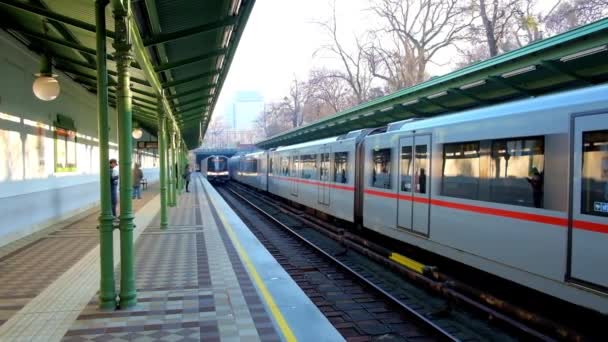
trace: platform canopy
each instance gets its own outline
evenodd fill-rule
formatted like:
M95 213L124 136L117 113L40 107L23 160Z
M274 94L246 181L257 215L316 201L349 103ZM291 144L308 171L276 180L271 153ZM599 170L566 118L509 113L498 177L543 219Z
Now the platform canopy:
M608 19L604 19L562 34L536 42L524 47L469 66L442 76L432 78L425 82L370 101L309 124L277 135L256 144L260 148L269 148L294 144L301 142L344 134L352 130L382 126L388 123L405 119L427 117L452 113L467 109L491 105L515 99L538 96L558 91L583 87L601 83L608 81Z
M131 87L133 94L133 116L141 125L154 133L157 128L157 96L163 96L163 106L189 148L197 147L206 130L212 113L255 0L136 0L131 2L132 20L131 32L134 60L131 66ZM0 0L0 27L6 30L35 52L50 55L55 69L62 71L91 92L96 92L96 69L95 0ZM106 6L108 66L111 105L116 105L116 78L117 72L113 54L114 21L112 15L112 6Z

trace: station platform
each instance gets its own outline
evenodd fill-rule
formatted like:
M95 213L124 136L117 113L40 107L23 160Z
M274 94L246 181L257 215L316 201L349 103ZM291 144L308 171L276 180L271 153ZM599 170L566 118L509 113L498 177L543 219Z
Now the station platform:
M204 178L193 173L190 192L178 197L178 206L169 210L169 228L160 230L158 184L153 184L144 192L142 200L135 200L136 284L138 291L138 305L127 310L104 311L97 308L97 294L99 283L99 252L97 224L98 212L91 211L56 225L33 236L0 248L0 341L293 341L340 341L344 339ZM118 231L115 231L115 266L119 265Z

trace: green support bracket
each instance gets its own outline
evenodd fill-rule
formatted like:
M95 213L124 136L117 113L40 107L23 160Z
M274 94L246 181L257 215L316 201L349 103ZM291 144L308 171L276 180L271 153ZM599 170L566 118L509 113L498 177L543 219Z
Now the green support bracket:
M215 84L209 84L211 85L206 85L190 90L191 91L182 92L178 94L166 96L167 99L170 100L181 98L189 95L196 94L203 95L207 95L205 94L198 94L201 92L205 90L210 89L215 87Z
M235 16L231 17L227 17L217 21L178 31L164 34L158 34L151 37L143 41L145 47L161 44L175 40L180 39L186 38L193 35L201 33L219 29L236 23L238 17Z
M479 103L485 104L489 104L493 102L492 101L484 100L468 91L460 89L461 88L451 88L446 91L449 93L454 94L471 99Z
M542 61L538 64L542 67L552 72L565 75L570 77L576 80L580 81L586 85L592 85L596 83L587 78L580 75L576 73L566 69L558 63L551 61Z
M512 89L518 92L531 97L535 96L535 92L525 89L502 77L498 76L490 76L486 79L489 81Z
M167 63L159 65L154 68L156 72L166 71L169 70L191 64L207 59L223 55L227 52L227 49L223 48L214 51L190 58L174 62Z
M183 106L197 103L202 105L206 105L210 104L208 99L213 96L211 95L205 95L203 96L194 98L194 99L186 101L181 101L177 104L172 104L172 108L175 109L179 107L179 106Z
M220 69L216 69L214 70L194 75L183 79L175 80L169 82L163 83L162 87L165 89L185 84L190 82L197 81L203 78L211 77L217 74L221 71Z
M48 18L58 22L68 24L93 33L97 33L96 26L92 24L69 17L60 14L55 12L50 11L44 8L28 4L29 3L13 0L2 0L2 3L24 11ZM114 32L107 30L105 32L105 37L115 38Z

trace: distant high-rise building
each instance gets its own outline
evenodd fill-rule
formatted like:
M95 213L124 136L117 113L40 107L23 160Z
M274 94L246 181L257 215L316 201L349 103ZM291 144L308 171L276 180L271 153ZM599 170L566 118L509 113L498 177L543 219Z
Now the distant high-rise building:
M232 104L226 111L227 124L229 129L241 131L244 130L251 130L255 129L255 121L264 109L264 100L262 95L256 91L237 91L235 94Z

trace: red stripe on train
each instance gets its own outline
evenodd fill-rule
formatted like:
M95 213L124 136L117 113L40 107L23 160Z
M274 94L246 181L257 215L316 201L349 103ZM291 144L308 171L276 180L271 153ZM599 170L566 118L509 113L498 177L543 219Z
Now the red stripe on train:
M568 219L543 215L520 212L486 207L474 205L459 203L436 199L431 199L408 196L368 189L365 189L364 192L370 195L394 199L407 200L423 203L429 203L433 205L454 209L490 215L510 218L547 224L559 226L566 228L568 227ZM586 221L578 220L573 220L573 228L601 233L608 234L608 225Z
M348 191L354 191L354 187L351 186L337 185L333 183L326 183L308 180L296 178L288 177L274 176L270 176L273 178L286 181L294 181L298 183L321 186L325 186L336 189Z

